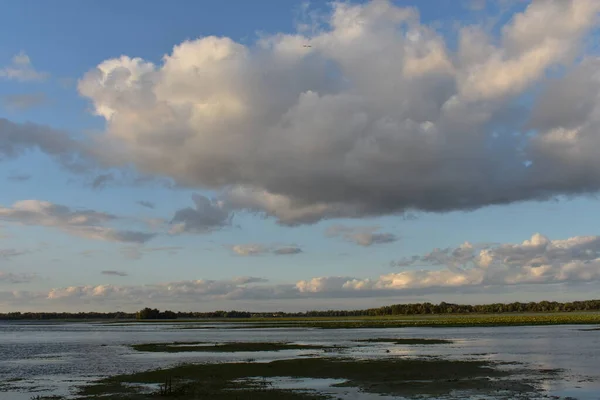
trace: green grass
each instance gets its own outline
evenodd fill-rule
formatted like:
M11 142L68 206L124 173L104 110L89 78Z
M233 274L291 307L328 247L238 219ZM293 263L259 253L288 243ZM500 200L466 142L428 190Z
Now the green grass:
M489 327L500 326L556 325L577 324L600 324L600 313L571 313L521 314L438 315L393 316L371 317L337 318L292 318L254 319L226 321L231 324L240 324L240 328L317 328L326 329L371 328L420 327L468 327L485 326ZM181 327L189 329L193 327Z
M138 344L132 345L132 348L138 351L151 352L165 352L169 353L188 352L254 352L269 351L292 350L311 350L328 349L332 346L308 345L296 344L284 342L236 342L212 344L208 344L201 342L174 342L172 343L154 343Z
M449 344L454 343L450 340L438 339L411 338L410 338L376 338L372 339L367 339L355 340L355 342L368 343L389 343L401 345L426 345L445 344Z

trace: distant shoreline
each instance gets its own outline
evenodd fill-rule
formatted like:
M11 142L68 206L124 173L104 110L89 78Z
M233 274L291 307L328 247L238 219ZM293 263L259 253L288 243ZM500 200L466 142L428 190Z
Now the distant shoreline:
M600 300L586 300L560 303L551 301L529 302L497 303L478 305L457 304L442 302L438 304L426 303L397 304L375 308L359 310L327 310L323 311L287 312L278 311L272 312L228 311L194 312L186 312L162 311L148 307L136 312L18 312L0 313L0 320L27 321L129 321L133 320L148 321L175 320L213 320L241 321L245 320L256 321L263 319L269 320L330 318L429 318L433 316L440 316L451 317L481 315L511 315L530 314L539 315L576 314L600 312Z
M144 323L157 324L165 323L179 325L176 329L203 330L221 328L226 323L228 329L282 329L289 328L343 329L378 328L399 328L420 327L443 328L479 327L525 326L572 325L590 325L599 327L587 330L600 329L600 316L600 312L553 312L551 313L523 313L452 315L375 316L341 317L274 317L226 319L222 318L212 319L168 319L146 320L126 319L118 320L96 319L84 320L80 319L30 320L2 321L20 323L48 323L52 324L85 322L86 323L131 324Z

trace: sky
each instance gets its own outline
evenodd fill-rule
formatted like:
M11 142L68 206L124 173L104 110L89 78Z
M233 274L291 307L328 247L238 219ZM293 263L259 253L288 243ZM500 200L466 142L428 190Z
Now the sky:
M0 20L0 54L0 311L133 311L146 307L187 311L229 310L270 311L303 311L317 309L358 309L410 302L480 303L547 300L568 301L594 298L600 287L600 236L597 221L600 180L600 59L597 45L600 5L596 0L490 1L483 0L307 2L179 1L176 6L162 1L44 2L26 0L4 4Z

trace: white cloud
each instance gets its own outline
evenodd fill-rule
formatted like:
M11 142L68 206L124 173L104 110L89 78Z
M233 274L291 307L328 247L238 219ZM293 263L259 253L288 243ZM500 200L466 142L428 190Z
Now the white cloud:
M8 221L26 225L33 225L57 228L69 234L90 239L120 242L144 243L154 237L154 233L115 229L104 225L119 219L116 215L90 210L74 210L66 206L38 200L23 200L15 203L10 207L0 206L0 220Z
M494 37L479 26L462 26L455 51L437 31L421 23L415 10L395 6L386 0L361 4L335 3L324 25L310 31L265 36L249 47L225 37L205 37L180 43L157 64L125 56L102 62L79 81L79 92L92 102L95 113L106 120L104 161L117 165L134 164L144 173L170 177L183 186L224 190L220 199L204 200L174 217L174 232L207 232L227 224L232 211L238 208L266 214L285 224L313 223L321 219L402 213L416 209L439 212L594 191L600 188L597 164L595 155L600 119L573 111L577 104L565 104L563 116L581 115L574 126L567 128L543 109L537 112L546 125L531 136L527 123L533 108L518 100L531 95L535 104L546 102L528 90L536 85L553 85L547 74L552 68L579 69L584 41L597 24L600 2L593 0L535 1L502 26L500 37ZM581 78L591 89L586 100L592 110L600 109L600 89L592 84L598 78L589 74Z
M342 225L332 225L326 231L326 235L330 237L341 237L350 242L352 242L358 245L366 247L376 244L383 244L395 242L399 239L394 233L385 233L377 232L380 228L376 226L350 227Z
M33 66L29 57L25 52L21 52L12 58L10 65L0 69L0 78L2 78L24 82L31 81L45 81L49 76L49 74L45 72L38 72Z

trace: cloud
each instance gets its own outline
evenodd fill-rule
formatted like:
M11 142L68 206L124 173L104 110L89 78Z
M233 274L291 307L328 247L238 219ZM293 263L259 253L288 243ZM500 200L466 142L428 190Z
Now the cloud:
M24 283L28 283L37 279L37 275L33 274L21 273L16 273L6 272L0 271L0 283L19 284Z
M516 287L554 287L558 284L579 285L600 282L600 236L578 236L566 239L551 239L536 233L529 239L517 244L466 244L453 248L435 250L427 254L417 256L411 265L427 265L427 269L417 269L391 273L369 278L361 278L350 276L321 276L286 284L273 284L260 277L240 277L222 280L192 280L140 285L90 285L56 288L46 292L20 294L24 298L28 296L53 302L81 300L90 304L107 303L138 305L148 302L186 304L196 301L238 300L236 301L299 299L340 299L435 295L455 295L459 293L507 293Z
M31 179L31 175L23 173L14 173L14 172L10 174L7 179L10 181L17 182L23 182L28 180Z
M0 249L0 259L7 259L12 258L16 256L24 255L30 253L30 251L28 250L21 250L9 248L10 249Z
M243 256L261 255L269 252L269 250L266 246L255 244L243 244L239 245L235 245L230 248L235 254Z
M210 200L209 198L195 193L192 197L195 206L177 210L171 221L172 227L170 232L174 234L185 233L206 233L230 225L232 215L224 206L222 202Z
M101 272L101 274L105 275L113 276L117 276L124 277L129 275L126 272L113 270L106 270Z
M3 68L0 68L0 78L2 78L24 82L33 81L44 81L49 77L49 73L37 71L33 66L29 57L25 52L21 52L12 58L11 63L7 66Z
M104 187L107 183L114 180L116 178L110 173L104 173L106 174L101 174L95 177L91 185L93 189L100 189Z
M342 237L347 241L352 242L358 245L366 247L376 244L383 244L395 242L399 239L394 233L382 233L376 232L381 228L377 227L371 227L367 226L361 227L350 227L342 225L335 225L330 227L326 231L326 235L330 237Z
M309 31L261 36L257 42L247 46L226 37L205 37L180 43L157 64L128 56L105 60L79 80L78 91L92 103L94 113L105 119L107 125L101 142L111 150L102 153L112 165L134 165L144 173L170 177L182 186L223 191L207 211L189 208L177 216L180 231L206 232L226 224L225 210L248 210L276 218L282 224L314 223L322 219L399 214L415 210L442 212L592 192L600 189L600 168L597 153L600 123L600 84L594 71L600 63L583 45L596 27L600 3L594 0L534 1L500 26L498 37L479 26L459 26L457 44L449 46L439 32L421 22L415 9L398 7L388 1L375 1L364 4L334 3L323 25ZM587 88L581 101L571 102L558 96L538 96L539 91L558 92L572 80Z
M153 202L141 200L139 201L138 201L135 203L141 206L146 208L153 209L155 208L155 204Z
M0 206L0 220L19 223L25 225L33 225L57 228L69 234L90 239L118 242L145 243L157 234L153 233L114 229L103 225L120 220L116 215L90 210L74 210L66 206L38 200L23 200L15 203L10 207Z
M258 294L276 293L276 291L270 288L264 293L261 285L255 285L266 282L264 278L248 277L241 277L228 280L202 280L182 281L148 285L132 286L102 285L76 286L52 289L47 295L47 300L72 300L76 299L87 300L127 300L135 302L145 299L160 300L176 299L237 299L244 296L245 291L254 291Z
M10 110L22 111L41 106L47 104L49 101L47 97L44 93L41 92L39 93L17 94L7 95L2 98L2 104Z
M15 158L31 150L37 149L51 157L62 166L72 172L78 173L89 170L95 161L93 156L87 145L83 142L75 140L65 132L54 130L45 126L29 123L18 124L0 117L0 161Z
M149 247L144 247L137 245L139 246L127 246L122 248L121 252L125 258L134 260L141 259L144 255L149 253L164 252L168 253L170 255L174 255L184 248L183 247L175 246Z
M281 247L274 250L273 249L273 254L278 255L292 255L302 253L303 251L300 247L292 246L284 246L286 247Z
M264 245L258 244L240 244L231 246L231 250L236 254L242 256L252 256L269 254L278 255L293 255L297 254L302 253L302 249L297 246Z

